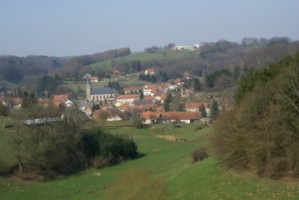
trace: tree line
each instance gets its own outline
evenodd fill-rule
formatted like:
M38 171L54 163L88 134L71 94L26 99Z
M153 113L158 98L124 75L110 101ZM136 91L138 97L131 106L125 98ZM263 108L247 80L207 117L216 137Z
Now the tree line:
M13 129L15 131L13 136L12 145L14 145L13 151L9 154L15 157L16 161L13 165L8 168L0 168L0 174L16 173L24 178L40 179L44 180L56 178L58 176L71 174L90 167L96 167L96 168L114 165L118 163L130 159L138 157L137 146L131 138L126 138L116 135L112 135L103 131L99 128L89 129L84 129L84 122L87 120L85 115L76 109L68 109L63 112L63 118L60 117L62 113L56 108L51 106L47 108L35 105L32 94L27 94L26 98L28 102L22 109L13 111L10 116L14 119ZM38 119L39 123L34 123L30 120Z
M278 178L286 176L299 177L299 94L299 52L294 56L290 56L277 63L259 70L250 70L240 81L235 98L236 103L233 110L225 112L221 114L215 125L216 133L213 140L219 156L222 160L225 166L239 170L250 170L262 176Z

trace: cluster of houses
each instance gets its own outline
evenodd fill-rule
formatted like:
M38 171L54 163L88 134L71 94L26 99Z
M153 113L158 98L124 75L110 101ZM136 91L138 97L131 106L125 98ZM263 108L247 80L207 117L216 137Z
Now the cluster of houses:
M148 84L143 86L123 87L123 94L119 94L112 88L94 88L91 86L92 82L98 82L97 77L93 77L89 75L86 84L86 92L85 97L79 100L67 94L59 95L54 95L51 100L43 99L39 99L38 104L46 106L51 104L57 107L68 108L76 106L90 118L94 119L99 118L102 112L108 113L107 120L110 121L122 120L121 113L138 113L143 120L143 124L148 124L162 122L173 122L175 121L189 123L202 119L199 108L204 107L209 116L210 113L209 104L205 102L200 103L196 102L188 102L184 104L185 112L165 112L163 106L167 97L167 93L170 91L179 91L178 94L183 98L189 97L192 93L192 91L182 88L183 80L178 78L169 83ZM13 98L13 105L15 109L21 107L22 101L20 98ZM154 68L149 68L144 71L144 74L152 75L156 72ZM2 104L7 103L2 98Z
M203 46L205 45L203 44L195 44L193 45L177 45L173 47L172 46L172 50L180 51L183 50L188 50L193 51L199 49Z

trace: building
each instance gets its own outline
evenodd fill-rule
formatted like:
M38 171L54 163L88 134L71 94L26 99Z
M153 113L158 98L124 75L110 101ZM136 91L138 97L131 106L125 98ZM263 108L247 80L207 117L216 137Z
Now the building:
M185 103L185 110L188 112L198 112L200 111L200 107L202 107L202 105L205 109L208 108L208 103L204 103L192 102L189 102Z
M143 119L143 123L145 124L149 124L163 122L167 122L171 123L176 122L186 123L189 124L199 120L200 119L200 115L197 111L197 113L191 112L157 112L145 111L140 114L141 118Z
M157 71L153 68L147 68L144 72L145 75L154 75L156 72Z
M143 90L142 86L138 87L124 87L123 91L124 91L125 94L139 94L141 90L142 91Z
M91 87L88 81L87 80L86 89L86 100L96 102L114 103L116 95L116 91L114 89L110 88L91 88Z
M90 82L98 82L99 80L97 76L93 76L95 77L90 77Z
M138 94L125 94L123 95L118 95L116 98L116 103L125 104L125 103L129 103L129 104L134 102L136 100L140 99L140 95Z

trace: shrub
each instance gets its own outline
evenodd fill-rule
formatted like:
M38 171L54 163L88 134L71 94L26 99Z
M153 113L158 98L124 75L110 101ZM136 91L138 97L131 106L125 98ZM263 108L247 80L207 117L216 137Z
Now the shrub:
M201 161L209 157L209 156L205 147L200 147L196 149L191 153L191 157L192 161L191 159L192 164L197 163L195 162Z
M276 178L287 176L299 177L299 164L298 160L299 154L299 97L298 93L299 83L299 53L294 57L289 57L275 65L265 68L247 76L241 82L236 97L236 104L233 110L222 113L215 123L215 127L216 133L212 140L216 148L216 151L224 164L228 167L240 170L250 170L255 172L259 175Z

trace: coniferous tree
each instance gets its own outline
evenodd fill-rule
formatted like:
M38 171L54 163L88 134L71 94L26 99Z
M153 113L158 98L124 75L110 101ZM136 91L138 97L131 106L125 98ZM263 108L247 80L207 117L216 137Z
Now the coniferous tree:
M196 92L201 90L202 88L201 89L201 84L198 78L195 78L193 84L193 90L196 91Z
M217 101L213 101L212 105L211 106L211 117L212 119L216 119L217 116L219 112L218 103Z
M170 92L169 94L168 92L168 94L165 101L164 106L164 110L166 111L170 111L170 105L172 97Z

